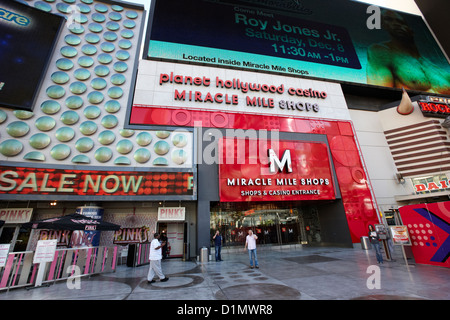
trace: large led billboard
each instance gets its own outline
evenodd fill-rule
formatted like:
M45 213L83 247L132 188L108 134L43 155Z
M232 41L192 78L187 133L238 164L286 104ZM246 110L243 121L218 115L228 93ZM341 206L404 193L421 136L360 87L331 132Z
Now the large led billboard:
M145 54L148 59L161 59L189 63L197 63L283 73L293 75L368 85L409 89L414 91L450 94L450 65L422 18L418 16L385 9L371 11L368 4L346 0L257 0L197 0L193 1L175 0L152 0Z
M129 199L126 197L133 197L133 199L145 198L151 196L157 197L194 195L194 176L192 172L161 172L127 171L73 170L0 166L0 199L9 199L16 196L29 197L26 199L58 199L62 198L66 199L75 198L80 196L85 197L100 198L114 195L117 199Z
M64 17L48 13L16 1L10 0L0 0L0 106L5 107L32 110L34 100L45 72L61 27L65 21Z

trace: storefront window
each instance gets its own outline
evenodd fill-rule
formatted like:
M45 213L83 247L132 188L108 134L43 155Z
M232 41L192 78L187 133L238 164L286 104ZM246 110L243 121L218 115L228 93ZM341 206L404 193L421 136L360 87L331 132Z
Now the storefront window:
M0 244L12 244L10 252L26 251L27 246L30 233L29 229L20 228L19 226L14 225L12 226L6 226L0 229Z
M211 239L216 230L219 230L223 236L224 246L243 246L248 230L251 229L259 237L258 244L263 245L306 244L321 243L320 226L317 207L310 205L298 205L295 203L287 203L283 202L278 204L272 203L213 203L211 209Z

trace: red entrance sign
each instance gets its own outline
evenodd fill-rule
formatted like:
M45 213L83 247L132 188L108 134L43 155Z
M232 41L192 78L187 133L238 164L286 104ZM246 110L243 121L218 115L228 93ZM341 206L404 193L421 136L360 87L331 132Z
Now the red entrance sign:
M219 169L220 201L225 202L248 201L284 201L307 200L324 200L335 199L335 196L327 144L318 142L280 141L275 143L271 141L262 141L229 138L225 138L220 141L220 160Z
M193 173L183 172L162 172L110 171L72 170L37 168L13 167L0 166L0 194L49 195L56 199L55 196L63 195L84 196L88 195L95 196L124 196L177 195L193 195Z
M425 116L442 117L444 118L450 115L450 106L446 104L442 103L438 103L428 102L419 101L418 103L422 112Z

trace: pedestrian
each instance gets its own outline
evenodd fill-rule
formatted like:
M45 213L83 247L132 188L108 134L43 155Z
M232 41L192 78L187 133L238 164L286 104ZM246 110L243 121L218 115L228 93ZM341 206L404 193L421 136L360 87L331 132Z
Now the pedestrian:
M162 247L162 258L163 260L167 258L167 257L168 239L164 230L161 234L160 239L161 242L165 242L167 244Z
M252 229L248 230L248 235L247 235L244 249L248 249L250 264L250 268L253 269L253 261L254 263L254 267L259 268L258 264L256 248L256 240L259 238L254 234L253 233Z
M148 283L152 283L156 281L152 279L154 278L155 274L159 277L161 282L164 282L170 279L162 273L161 266L162 252L161 248L166 245L166 242L159 242L160 237L160 233L154 233L154 240L152 240L150 247L150 256L149 258L150 262L150 266L148 274Z
M219 261L223 261L221 257L222 240L222 236L220 234L218 229L213 237L213 238L215 245L215 258L216 262Z
M383 264L383 257L382 257L380 245L379 240L379 236L375 229L374 229L373 225L369 225L369 231L368 235L371 243L374 249L375 249L377 261L379 264Z

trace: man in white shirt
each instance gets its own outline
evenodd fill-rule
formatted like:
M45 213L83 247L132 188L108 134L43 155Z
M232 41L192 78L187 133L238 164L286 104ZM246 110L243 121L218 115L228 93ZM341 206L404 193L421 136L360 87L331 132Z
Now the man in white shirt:
M159 233L154 233L154 240L152 240L150 247L150 254L149 258L150 262L150 266L148 276L148 283L152 283L156 281L152 279L154 278L155 274L159 277L161 282L164 282L170 279L164 276L162 272L161 267L162 252L161 248L167 244L164 240L161 244L159 240L160 236Z
M248 249L249 256L250 262L250 268L254 269L253 268L253 261L254 259L254 264L256 268L259 268L258 263L256 249L256 240L259 238L255 235L254 235L252 230L250 229L246 238L246 241L244 249Z

